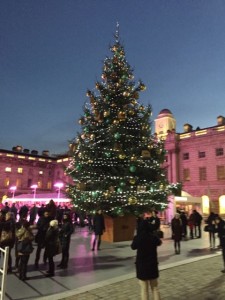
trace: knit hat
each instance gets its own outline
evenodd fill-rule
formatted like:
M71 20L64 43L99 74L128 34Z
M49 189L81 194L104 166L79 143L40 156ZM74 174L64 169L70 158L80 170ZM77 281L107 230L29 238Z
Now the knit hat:
M58 221L57 220L54 220L50 221L50 226L53 227L57 227L58 225Z

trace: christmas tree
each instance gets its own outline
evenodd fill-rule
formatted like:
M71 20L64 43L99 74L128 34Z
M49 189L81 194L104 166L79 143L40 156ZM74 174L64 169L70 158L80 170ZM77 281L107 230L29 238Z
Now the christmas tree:
M168 205L167 195L171 192L171 187L166 180L165 173L161 166L164 160L165 153L163 141L159 140L156 136L151 134L151 122L150 118L152 113L151 106L146 106L139 104L139 94L147 88L142 81L135 83L132 69L126 59L125 52L119 38L119 28L117 24L114 45L110 47L112 55L104 60L102 80L96 83L95 91L88 90L87 95L90 101L84 105L84 112L79 121L82 130L71 143L73 154L72 160L65 172L73 178L74 185L68 186L68 195L72 200L73 204L81 211L94 211L101 208L106 214L113 216L131 214L138 215L151 208L162 210Z

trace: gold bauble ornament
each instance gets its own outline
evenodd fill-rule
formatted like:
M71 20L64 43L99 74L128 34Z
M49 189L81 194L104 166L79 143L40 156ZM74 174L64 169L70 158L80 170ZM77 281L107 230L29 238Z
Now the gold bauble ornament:
M119 120L115 119L113 122L114 125L115 123L115 125L119 123Z
M104 197L107 198L110 196L110 192L109 191L105 191L107 192L104 192Z
M129 97L130 93L126 91L124 93L123 91L123 96L127 97L128 95Z
M105 116L103 117L108 117L110 113L108 112L110 111L104 111L103 115Z
M136 161L137 159L138 158L134 155L131 156L131 161Z
M91 133L90 138L92 141L95 137L95 135L93 134L92 135Z
M146 87L143 83L142 85L141 83L140 88L142 91L147 89L146 88Z
M135 111L134 113L134 110L129 110L128 113L130 115L134 115Z
M84 119L82 118L80 119L79 120L79 124L82 125L84 124Z
M123 119L124 120L126 116L125 112L121 111L119 111L118 116L118 118L122 120Z
M162 184L161 183L159 187L161 191L162 190L164 189L164 185Z
M126 158L126 155L124 154L119 154L119 158L123 160L124 159Z
M135 178L132 178L129 180L130 184L134 185L136 182Z
M137 92L134 93L134 98L137 99L139 98L139 93Z
M134 196L130 196L128 199L129 204L131 205L135 205L137 202L137 198Z

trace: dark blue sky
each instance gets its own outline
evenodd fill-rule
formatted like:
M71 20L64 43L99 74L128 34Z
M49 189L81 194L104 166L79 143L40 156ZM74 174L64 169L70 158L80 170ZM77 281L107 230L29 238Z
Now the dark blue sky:
M116 21L120 23L120 34L128 62L134 69L135 80L142 79L148 88L139 99L141 104L152 104L154 120L162 108L169 108L177 119L177 131L182 132L184 123L190 123L194 129L198 126L202 128L216 125L216 117L225 113L225 0L199 0L192 1L152 0L0 0L0 114L0 148L10 150L13 146L20 145L31 150L50 150L51 154L62 153L68 150L68 141L72 139L80 129L78 120L82 113L82 108L86 100L86 89L95 89L95 81L101 79L103 61L109 53L109 45L114 42L113 35L116 29Z

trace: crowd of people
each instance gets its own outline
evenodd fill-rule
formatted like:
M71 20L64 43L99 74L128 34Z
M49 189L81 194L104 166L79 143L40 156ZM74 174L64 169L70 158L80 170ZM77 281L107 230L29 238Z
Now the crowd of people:
M64 269L68 268L70 241L74 228L78 221L81 226L88 225L89 232L94 233L91 251L101 250L101 237L105 230L104 216L99 208L94 216L88 212L85 216L77 214L66 206L65 207L57 206L52 199L47 204L37 208L35 204L30 208L24 205L18 209L14 203L10 208L6 202L0 213L0 248L9 247L8 273L12 272L12 249L15 249L15 271L19 273L19 278L24 281L28 279L27 274L27 266L29 261L30 255L34 250L33 243L36 243L34 267L38 270L40 259L48 268L45 277L53 277L55 274L55 269L54 256L61 253L61 259L57 267ZM159 272L158 267L157 247L162 244L163 233L160 227L160 220L156 210L150 210L137 219L137 223L136 234L133 239L131 246L132 250L137 250L136 261L136 274L141 287L141 300L149 299L149 287L152 291L154 300L159 300L160 296L158 285ZM181 241L196 238L202 238L202 233L203 217L198 211L194 210L188 217L185 212L181 211L176 212L171 222L171 237L174 242L174 246L175 254L181 254ZM216 249L216 235L219 239L219 246L222 250L222 254L224 267L222 271L225 274L225 221L217 214L211 212L209 216L204 221L204 231L208 232L210 249Z
M39 268L39 262L42 250L43 252L43 263L48 266L45 276L48 277L53 277L55 273L54 255L61 254L61 263L56 267L63 268L67 268L68 266L70 241L74 229L74 225L71 218L72 212L68 207L58 207L52 199L47 204L37 208L35 204L30 208L25 205L21 206L18 210L14 203L10 208L7 202L0 212L0 247L2 248L9 247L8 269L8 273L12 273L12 249L15 249L15 271L19 273L19 278L24 281L28 279L27 274L27 267L30 255L34 251L33 242L34 240L37 245L34 264L35 268Z

